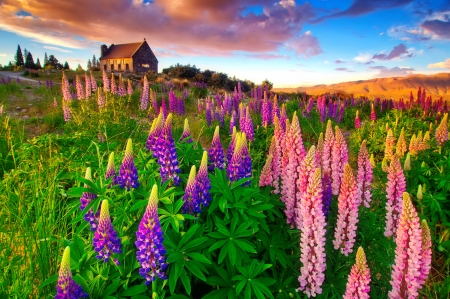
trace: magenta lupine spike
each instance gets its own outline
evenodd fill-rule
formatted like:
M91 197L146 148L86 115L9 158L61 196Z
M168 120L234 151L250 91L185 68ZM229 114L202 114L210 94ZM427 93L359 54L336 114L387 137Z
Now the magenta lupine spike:
M387 160L387 161L391 161L392 157L394 153L395 139L392 129L389 129L387 135L385 143L385 156Z
M388 181L386 187L386 195L387 199L386 206L386 226L384 235L387 237L394 236L396 233L398 226L398 222L401 214L402 208L402 195L406 190L406 185L405 178L399 158L395 153L388 169Z
M112 178L112 185L116 185L120 182L117 180L119 180L115 169L114 156L114 152L111 152L109 157L105 175L105 179L107 180L110 178Z
M92 241L94 249L97 253L96 258L101 259L105 262L108 262L110 258L112 253L120 254L122 252L120 238L118 238L117 233L113 227L111 221L109 210L109 205L108 200L103 200L101 204L101 209L98 227L93 237ZM116 258L113 262L118 265L119 263Z
M117 93L120 96L125 96L127 95L127 91L125 87L124 80L123 82L122 74L119 74L119 81Z
M184 115L185 113L185 106L183 97L179 97L177 101L177 109L178 109L177 111L178 115ZM223 121L223 118L222 119Z
M165 99L163 94L161 101L161 105L160 109L162 109L163 115L165 119L166 117L166 120L168 116L168 112Z
M441 146L447 141L448 141L449 136L448 131L448 123L447 125L448 119L448 113L445 113L444 116L441 121L439 126L436 128L435 135L436 140L439 146Z
M234 110L231 115L230 121L230 125L229 130L230 130L230 134L232 134L233 130L234 126L235 128L235 124L236 114Z
M322 182L323 189L322 198L323 211L325 216L328 216L332 201L332 196L331 178L328 173L324 173L323 175Z
M286 175L286 172L287 166L289 162L289 148L290 150L292 144L292 140L291 136L287 136L290 134L290 123L289 119L286 119L286 123L285 125L287 129L286 129L282 144L282 148L281 167L281 176L282 184L284 179L283 175ZM283 198L283 188L281 192ZM296 115L296 112L294 112L294 115Z
M102 73L103 84L103 88L104 92L110 92L110 82L104 69Z
M113 94L117 94L117 88L115 78L114 72L113 74L112 72L110 81L111 87L111 93Z
M234 143L235 143L231 160L229 161L227 169L227 178L232 182L236 181L243 177L242 165L242 148L241 133L236 133L236 137L234 139Z
M368 299L369 297L371 276L370 278L370 271L368 267L366 257L363 248L359 246L356 256L356 261L352 268L347 282L346 289L343 299Z
M132 83L130 79L128 79L127 82L127 93L130 97L133 94L133 90Z
M356 184L353 175L352 170L349 164L345 164L344 174L341 185L338 201L338 218L333 241L334 249L339 250L346 256L353 252L353 248L355 240L358 220L358 204Z
M281 126L278 117L275 113L274 118L274 126L275 146L275 150L273 155L272 166L273 184L274 190L272 191L276 194L280 194L280 180L281 168L282 148L282 144L284 137L284 133Z
M83 85L77 73L76 76L76 86L77 96L78 100L81 100L85 98Z
M344 166L348 161L348 150L346 142L338 126L335 126L335 134L332 151L331 175L332 181L332 189L333 195L338 195L344 171Z
M88 298L88 294L82 291L82 287L75 282L72 278L71 270L70 265L70 247L66 247L64 251L63 256L60 267L58 281L56 288L57 292L56 291L55 299L69 299Z
M290 120L286 119L286 132L283 140L281 166L281 180L282 184L281 193L281 200L286 203L286 197L290 197L291 202L295 196L295 184L298 177L297 169L306 154L303 144L300 126L296 112L295 111L292 120L292 124L288 124Z
M271 124L271 118L272 116L270 112L270 104L267 98L267 95L265 91L264 94L264 98L262 102L261 112L262 122L263 127L266 127Z
M90 80L92 92L98 91L97 90L98 88L96 80L93 75L92 70L90 73Z
M362 204L367 208L371 207L370 206L371 198L371 189L372 175L373 171L372 170L372 166L370 162L370 157L367 150L366 143L366 139L361 144L358 156L358 172L357 177L358 199L358 206Z
M242 157L242 162L241 166L243 171L243 177L240 178L252 178L252 162L251 158L249 154L247 143L246 135L243 131L242 134L241 139L242 145L241 149ZM247 181L247 182L243 184L245 186L249 186L251 181Z
M359 129L361 126L361 120L359 116L359 112L357 109L355 119L355 129Z
M285 104L283 103L282 105L280 117L280 123L283 128L283 131L286 132L287 130L286 125L286 121L288 118L287 116Z
M97 96L97 101L98 107L99 109L103 109L105 106L105 98L102 90L100 89L98 89Z
M305 157L294 171L298 172L297 176L297 180L294 184L295 197L294 197L292 203L286 202L286 214L288 217L287 222L293 227L294 223L297 228L301 230L302 220L301 208L302 202L308 196L307 189L308 185L312 178L317 167L317 164L315 158L315 146L313 145L309 150ZM294 218L289 219L289 216Z
M273 99L272 110L272 114L271 118L274 123L274 121L275 116L277 116L279 120L280 116L280 110L278 104L278 99L276 94Z
M170 89L169 96L169 111L172 113L176 113L177 111L177 100L175 94L172 89Z
M371 110L370 119L373 121L375 121L377 117L376 114L375 107L374 109L374 104L373 102L371 106Z
M229 146L227 152L227 161L229 164L231 160L233 155L236 141L236 137L237 133L236 127L233 127L232 129L231 140L229 144Z
M180 172L179 165L176 152L174 140L172 136L172 114L170 113L165 121L164 126L160 135L156 143L156 150L158 158L158 163L160 166L160 176L163 183L169 179L173 179L174 185L178 186L180 179L178 173Z
M259 183L260 188L261 187L268 186L272 186L272 182L271 167L273 156L272 154L269 154L263 167L261 171Z
M85 73L85 81L86 95L86 99L89 99L91 95L92 91L92 88L90 79L86 72Z
M242 102L241 104L240 102L239 107L239 129L244 132L246 127L246 110Z
M209 163L208 167L209 171L213 171L215 167L221 170L224 169L225 164L224 161L224 153L222 145L220 141L219 126L216 126L210 149L208 151L209 159Z
M205 206L209 206L209 205L211 201L211 196L210 192L211 186L210 180L208 174L208 153L204 150L200 166L196 177L196 182L199 202L200 202Z
M193 141L192 137L191 136L189 124L187 117L186 119L185 117L184 126L183 132L180 138L180 141L188 143L192 143Z
M140 100L140 104L139 109L144 111L147 110L148 106L149 96L149 86L147 76L144 76L144 81L141 95Z
M322 157L324 146L323 132L321 132L319 136L316 148L316 160L318 167L322 167Z
M71 119L71 114L69 106L69 101L64 99L63 98L62 103L63 115L65 122L69 122Z
M136 234L136 239L135 244L137 248L136 257L141 266L139 273L145 280L145 284L148 285L157 277L163 280L167 279L165 272L168 266L165 259L165 255L166 251L163 245L163 231L162 231L158 215L158 193L157 184L153 185L146 210L139 224Z
M97 229L98 219L98 215L94 215L92 207L84 216L84 220L88 222L92 231L94 231ZM97 195L93 193L87 192L83 192L81 197L80 200L80 210L84 210L90 203L91 201L96 199ZM91 168L87 167L85 175L85 179L92 182ZM85 184L84 187L86 188L90 188Z
M62 86L63 102L66 101L70 101L72 100L72 96L70 92L70 86L67 78L63 71L62 78Z
M244 132L246 133L246 137L247 136L249 141L253 141L254 139L254 129L252 119L250 113L249 107L247 105L246 109L245 122L245 128Z
M122 164L120 167L118 180L120 188L127 188L128 191L131 188L138 188L139 184L138 177L138 172L135 166L134 161L132 146L132 140L128 139L126 147L125 154Z
M323 145L322 156L321 163L322 161L322 167L323 171L329 173L330 176L332 176L332 156L334 141L335 138L334 135L332 128L331 120L328 120L326 128L325 137Z
M307 187L307 196L305 196L300 208L302 221L302 227L300 243L301 253L300 260L302 264L300 271L300 275L298 279L300 285L299 289L304 291L308 297L316 297L316 295L322 293L322 284L325 278L326 261L325 244L326 223L322 208L322 203L321 199L322 195L321 172L319 167L314 172L310 181Z
M422 232L420 226L420 222L419 218L408 193L404 192L402 195L402 208L395 239L396 243L395 258L391 276L391 281L392 289L388 294L388 298L392 299L405 298L418 298L418 291L421 287L420 281L422 281L421 274L422 265L421 263L423 255L422 246Z
M420 274L418 278L418 282L420 286L419 289L424 285L429 273L431 268L432 256L432 247L430 231L427 221L424 218L421 222L421 227L422 249L422 256L420 260Z
M201 203L199 200L198 196L198 192L196 182L196 166L192 165L183 197L184 205L183 203L182 209L183 213L188 214L194 214L201 213L201 209L200 205Z

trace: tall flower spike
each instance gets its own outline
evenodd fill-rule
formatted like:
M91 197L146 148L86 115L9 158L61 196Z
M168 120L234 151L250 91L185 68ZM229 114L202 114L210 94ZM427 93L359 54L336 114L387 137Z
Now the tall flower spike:
M397 143L396 149L396 153L399 157L403 157L405 153L407 150L407 145L406 140L404 134L404 128L403 126L399 137Z
M163 127L164 123L163 118L163 114L164 113L160 112L157 118L154 119L152 123L151 129L150 129L148 137L147 136L146 146L145 146L148 151L152 151L153 156L158 159L159 152L157 151L158 147L157 146L157 142L161 134Z
M66 247L64 251L59 272L58 282L56 288L57 292L54 298L57 299L69 299L88 298L88 294L83 292L82 287L75 282L72 277L70 266L70 247Z
M113 94L117 94L117 88L115 78L115 76L113 72L111 75L111 93Z
M338 214L337 225L335 231L333 243L336 250L340 250L346 257L350 253L352 253L355 240L358 220L358 203L356 185L352 172L352 170L348 163L345 165L344 176L341 185L340 193L338 199Z
M386 226L384 235L387 237L394 236L396 233L398 227L398 223L402 210L402 194L406 191L406 186L405 177L401 165L400 160L397 155L394 155L388 170L388 181L386 187L386 195L387 199L386 206Z
M145 280L145 284L148 285L157 277L164 280L168 278L164 273L168 266L164 256L166 252L163 245L163 231L162 231L158 215L158 191L156 183L152 188L148 203L146 210L138 227L135 244L137 248L136 257L141 266L139 273Z
M333 195L338 195L341 182L344 172L344 166L348 161L348 150L346 142L338 126L335 126L335 136L333 145L332 156L331 171L332 185L332 189Z
M416 134L413 134L410 141L409 148L409 153L414 156L417 155L418 151L417 149Z
M328 216L332 201L332 194L331 179L328 173L324 173L323 176L322 180L323 190L322 197L323 211L325 216Z
M284 137L284 133L279 121L277 114L274 114L273 121L274 125L275 147L272 163L273 184L274 190L272 191L276 194L280 194L280 182L281 168L282 148L282 144Z
M216 126L216 127L211 145L210 149L208 151L209 159L209 163L208 167L209 171L213 171L215 167L216 168L220 170L224 169L224 153L222 145L220 141L219 126Z
M128 191L131 188L138 188L139 184L138 177L138 173L134 163L134 160L132 146L132 140L128 139L124 158L121 166L119 172L119 178L118 180L120 188L127 188Z
M99 110L103 109L105 106L105 98L102 90L100 89L98 89L97 96L97 102Z
M392 157L394 153L395 139L392 129L389 129L387 135L385 143L385 156L388 161L391 161Z
M101 204L101 209L98 228L94 234L93 240L92 240L94 249L98 254L96 257L103 260L104 262L108 262L110 258L112 253L120 254L122 252L120 239L118 238L117 233L113 227L111 221L109 211L109 205L108 200L103 200ZM118 265L119 263L117 259L113 261Z
M158 163L160 166L160 175L163 183L164 182L169 179L173 179L175 187L179 185L180 179L179 175L180 170L174 142L172 135L172 114L170 113L165 121L163 129L157 141L157 147L156 151L158 152Z
M388 298L392 299L405 298L418 298L418 290L421 286L421 280L422 259L423 255L422 248L422 235L419 218L408 193L404 192L402 195L403 198L402 203L401 216L399 220L398 230L396 232L396 246L395 254L396 254L391 277L392 290L388 294Z
M331 120L328 120L326 128L325 137L323 145L322 156L321 163L322 161L322 167L323 171L329 173L331 177L332 175L332 155L334 140L335 139L334 134L332 128Z
M147 110L148 106L149 98L149 85L148 81L147 76L144 76L144 79L142 91L140 99L140 104L139 109L144 111Z
M208 206L211 201L211 193L210 195L211 184L208 175L208 153L204 150L198 173L197 174L196 179L196 183L198 194L198 199L203 205L204 206Z
M319 136L316 148L316 161L319 167L322 167L322 155L324 147L324 145L323 132L321 132Z
M370 290L370 284L369 286L371 280L370 275L370 271L367 265L366 257L363 248L359 246L356 256L356 261L352 268L347 282L346 289L343 299L368 299Z
M404 170L407 171L411 170L410 156L410 152L409 154L408 152L404 163Z
M432 256L432 250L431 245L432 247L431 239L430 230L426 220L424 218L421 222L421 227L422 249L422 256L420 260L420 274L418 280L420 287L421 288L424 284L427 278L431 268Z
M130 79L128 79L127 82L127 93L130 97L133 94L133 90L132 83Z
M87 99L91 96L92 90L91 82L89 77L85 71L85 81L86 95L86 99Z
M445 113L444 116L441 121L439 126L436 128L435 135L436 140L439 146L441 146L447 141L448 141L449 136L448 131L448 124L447 126L448 118L448 113Z
M185 117L184 126L183 132L180 138L180 141L188 143L192 143L193 141L191 135L188 119L186 118Z
M371 109L370 119L374 122L376 119L377 118L376 113L374 106L374 102L373 104L372 102Z
M425 150L430 148L430 143L429 145L430 139L430 131L428 131L424 134L423 141L423 149Z
M246 135L243 131L241 137L242 146L241 148L242 160L242 165L241 165L243 169L244 175L243 177L247 178L251 178L252 176L252 162L251 158L249 154L247 143ZM251 181L247 181L244 185L245 186L249 186Z
M92 70L90 73L90 78L91 88L93 92L97 91L98 87L97 86L97 82L93 75Z
M325 246L326 221L322 209L322 195L321 172L319 167L314 172L308 184L306 193L309 195L304 197L300 208L302 217L302 229L300 243L301 255L300 259L302 266L300 269L300 275L298 279L300 283L300 290L304 290L308 297L316 297L316 295L322 293L322 284L325 278L326 261Z
M231 137L231 142L230 140L229 146L227 152L227 162L230 163L233 155L236 141L236 137L237 133L236 127L233 127Z
M97 228L98 220L98 216L100 215L94 215L92 207L84 216L84 220L88 222L89 222L91 230L91 231L95 231ZM85 209L87 205L89 205L91 201L97 198L97 195L93 193L87 192L83 192L79 202L81 202L80 209L83 210ZM90 167L87 167L85 175L85 179L92 182L91 169ZM84 185L85 188L88 188L88 185Z
M244 131L248 137L249 142L254 140L254 129L252 119L250 113L249 107L247 105L246 109L245 120L245 129Z
M106 73L104 69L102 72L103 86L104 93L105 92L110 92L110 83Z
M182 207L182 209L183 213L188 214L194 214L201 213L200 201L199 201L197 188L196 181L196 166L192 165L191 169L185 190L184 196L183 197L184 203Z
M271 167L273 156L272 154L269 154L263 167L260 175L259 186L261 187L268 186L272 186L272 182Z
M355 122L355 129L359 129L361 126L361 121L359 116L359 112L357 109L355 119L354 124Z
M243 133L237 133L235 143L235 145L232 158L228 165L227 172L227 178L232 182L238 181L240 179L244 178L246 174L246 170L243 164L244 164L243 154L244 140Z
M372 167L366 145L366 140L364 140L360 147L358 158L358 173L357 177L358 205L364 204L364 206L368 208L370 207L371 195L370 189L372 178Z
M105 178L107 179L112 178L112 185L120 184L119 183L119 179L116 172L115 168L114 157L114 152L111 152L109 157L107 166L106 171Z
M85 98L83 85L77 73L76 78L76 86L77 96L78 100L81 100Z

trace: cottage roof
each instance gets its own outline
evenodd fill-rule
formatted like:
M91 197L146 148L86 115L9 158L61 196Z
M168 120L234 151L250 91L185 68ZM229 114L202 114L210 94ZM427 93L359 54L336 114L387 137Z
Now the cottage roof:
M100 58L102 59L108 59L127 58L131 58L134 53L138 50L143 43L144 42L137 42L139 43L135 43L123 44L113 45L109 48L107 54L104 56Z

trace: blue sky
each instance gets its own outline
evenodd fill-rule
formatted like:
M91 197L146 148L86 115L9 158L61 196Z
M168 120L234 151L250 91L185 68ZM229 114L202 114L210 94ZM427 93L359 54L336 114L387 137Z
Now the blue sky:
M163 0L146 1L138 0L82 0L75 2L48 0L38 0L31 2L12 0L0 0L0 64L6 64L14 58L18 43L42 61L45 53L52 54L62 62L67 61L73 69L80 63L83 67L94 54L98 57L101 44L137 42L145 38L159 59L159 70L177 63L195 65L202 70L207 69L224 72L229 75L259 83L266 78L273 82L276 87L294 87L415 74L430 74L450 71L450 1L370 0L337 1L249 0L218 0L214 1L192 0L167 1Z

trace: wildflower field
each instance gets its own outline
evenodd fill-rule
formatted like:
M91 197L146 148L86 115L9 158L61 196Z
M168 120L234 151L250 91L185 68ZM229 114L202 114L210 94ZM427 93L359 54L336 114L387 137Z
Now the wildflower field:
M125 80L121 76L61 73L61 81L36 85L4 79L0 83L0 269L0 298L153 298L157 299L214 298L447 298L450 291L450 148L448 129L449 100L429 97L421 88L407 99L346 98L335 95L275 94L266 86L255 86L250 93L242 93L239 84L232 93L216 93L200 82L183 84ZM26 101L31 94L36 99L26 118L15 112L17 100Z

